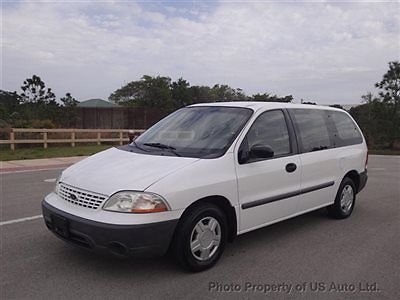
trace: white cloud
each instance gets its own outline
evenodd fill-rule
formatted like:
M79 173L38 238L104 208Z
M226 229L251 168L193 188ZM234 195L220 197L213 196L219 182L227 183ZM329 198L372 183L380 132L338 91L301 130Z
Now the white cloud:
M60 97L68 91L80 99L95 97L107 98L112 91L129 81L139 79L143 74L156 75L166 75L176 79L182 76L193 84L207 84L224 83L244 89L248 94L265 91L281 95L292 94L298 99L302 98L323 103L351 103L358 102L362 94L373 89L374 82L378 81L386 70L388 61L399 59L400 47L400 22L397 13L400 3L329 4L325 3L223 3L208 9L196 6L166 6L163 10L159 7L122 2L92 4L88 3L27 3L3 7L3 42L2 89L17 90L24 79L38 73Z

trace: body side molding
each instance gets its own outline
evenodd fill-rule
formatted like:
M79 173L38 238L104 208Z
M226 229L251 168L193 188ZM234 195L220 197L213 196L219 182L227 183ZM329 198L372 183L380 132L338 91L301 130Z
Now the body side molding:
M250 202L242 204L241 207L242 209L246 209L273 202L293 197L299 195L311 192L325 188L332 186L336 182L332 181L329 181L329 182L302 189L295 191L283 194L270 197L263 199L257 200Z

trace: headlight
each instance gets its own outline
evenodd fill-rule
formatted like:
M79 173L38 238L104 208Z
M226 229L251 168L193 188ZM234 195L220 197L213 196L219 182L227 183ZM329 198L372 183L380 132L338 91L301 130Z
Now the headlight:
M54 193L57 194L58 194L59 186L60 179L61 177L61 173L56 180L55 182Z
M168 207L166 201L162 197L155 194L150 193L127 191L121 191L123 192L118 192L111 196L106 202L103 207L104 210L119 212L138 213L150 213L167 211Z

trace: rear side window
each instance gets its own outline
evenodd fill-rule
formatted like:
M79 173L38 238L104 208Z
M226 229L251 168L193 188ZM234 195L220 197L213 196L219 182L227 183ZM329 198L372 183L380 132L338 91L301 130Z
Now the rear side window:
M359 130L354 122L347 114L343 112L331 111L329 114L333 121L335 128L336 126L335 138L334 142L336 147L346 146L355 144L359 144L363 142L362 136Z
M293 109L289 111L294 118L294 122L297 128L298 133L302 147L303 151L301 152L308 152L322 150L330 148L333 146L331 141L328 124L327 115L324 110L310 109Z

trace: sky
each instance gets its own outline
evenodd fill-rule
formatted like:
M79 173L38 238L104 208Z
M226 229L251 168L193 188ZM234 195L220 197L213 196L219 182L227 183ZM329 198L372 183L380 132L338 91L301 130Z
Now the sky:
M1 36L1 89L19 92L23 80L35 74L40 76L47 86L52 88L58 98L69 92L79 100L94 98L107 99L112 92L131 81L140 79L144 75L167 76L174 80L182 77L194 85L227 84L234 88L242 88L247 95L265 92L282 96L292 94L298 103L302 99L320 104L350 104L359 103L362 95L370 91L376 93L374 83L380 80L388 68L388 61L400 60L400 1L383 2L215 1L7 1L2 0Z

